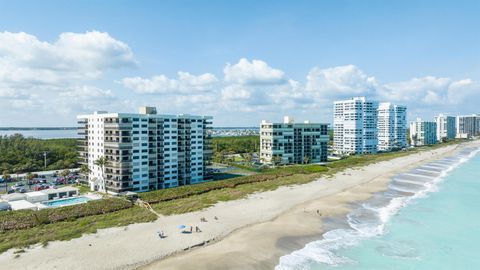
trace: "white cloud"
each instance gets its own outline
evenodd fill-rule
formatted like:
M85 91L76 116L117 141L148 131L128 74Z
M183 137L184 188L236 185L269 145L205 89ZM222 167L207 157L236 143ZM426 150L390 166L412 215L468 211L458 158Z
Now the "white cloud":
M75 86L71 88L66 91L59 94L60 97L74 98L83 100L88 99L104 99L113 98L114 96L113 92L110 90L106 90L93 86L84 85L82 86Z
M131 49L124 43L113 38L109 34L96 31L82 33L62 33L56 41L52 43L41 41L35 36L22 32L17 33L5 32L0 33L0 85L19 85L25 87L30 87L41 84L52 85L57 85L61 83L68 84L75 80L89 80L99 78L105 70L135 65L135 61Z
M76 114L105 107L117 107L113 102L115 95L111 90L104 90L97 86L85 85L86 82L95 83L104 78L105 71L135 66L136 62L129 46L123 42L115 39L108 34L96 31L81 33L61 33L55 41L51 42L43 41L33 35L22 32L17 33L5 32L0 32L0 106L4 112L0 117L2 125L52 125L71 125Z
M348 65L346 66L341 66L330 68L322 69L315 67L311 69L307 76L306 90L315 93L316 96L322 96L340 98L352 96L367 95L373 95L378 85L374 77L368 76L360 69L353 65Z
M253 60L250 62L245 58L241 58L237 64L232 65L228 62L224 69L225 81L233 83L244 84L280 84L286 81L285 75L283 71L270 67L266 62L259 60Z
M356 96L363 96L380 101L390 101L399 104L407 105L410 115L429 117L438 112L450 112L459 111L460 105L465 104L464 110L471 110L475 105L471 105L471 100L480 100L479 83L469 79L457 80L430 76L386 84L382 84L373 76L366 73L354 65L350 65L327 68L314 67L309 72L303 82L288 78L283 71L271 68L267 63L259 60L250 61L242 57L236 65L227 64L224 70L225 77L222 81L217 80L213 74L196 76L183 72L178 72L178 79L170 79L163 75L157 76L150 79L145 79L138 77L126 78L122 81L125 86L134 90L139 93L157 93L170 95L163 108L167 111L171 108L190 112L211 113L225 117L230 114L235 121L240 121L246 117L255 123L259 118L274 117L279 120L281 115L290 114L319 121L330 122L332 117L333 100L346 99ZM209 91L199 92L197 88L203 89L206 84ZM429 107L430 111L424 109Z
M152 78L132 77L123 78L121 81L124 87L131 89L138 93L151 94L157 93L168 94L179 94L183 93L188 94L192 94L192 90L196 92L208 91L218 80L213 74L207 73L196 76L189 73L180 71L178 74L178 79L171 79L164 75L153 76Z

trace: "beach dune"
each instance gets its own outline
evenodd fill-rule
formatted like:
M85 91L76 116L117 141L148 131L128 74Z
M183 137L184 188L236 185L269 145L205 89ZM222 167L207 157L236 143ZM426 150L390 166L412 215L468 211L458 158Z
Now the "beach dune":
M69 241L55 241L44 247L37 246L28 250L18 258L14 259L13 249L0 255L0 264L3 269L172 269L272 269L278 262L279 257L302 247L307 243L320 238L322 233L329 227L342 226L333 222L332 218L344 215L348 212L352 203L368 199L373 193L385 190L390 177L395 174L436 158L452 155L466 144L459 146L452 145L350 170L337 174L330 178L324 178L302 185L282 187L272 191L253 194L244 199L219 203L202 211L178 215L163 217L151 223L135 224L125 227L107 229ZM182 224L193 227L193 233L183 234L179 228ZM158 231L163 231L166 237L162 238L158 237ZM195 232L195 226L199 226L202 232ZM201 217L206 217L207 222L200 222Z

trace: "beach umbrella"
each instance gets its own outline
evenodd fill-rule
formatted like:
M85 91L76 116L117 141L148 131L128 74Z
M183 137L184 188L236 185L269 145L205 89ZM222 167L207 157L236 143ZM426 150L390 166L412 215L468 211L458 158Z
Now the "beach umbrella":
M177 227L180 229L183 229L187 227L185 225L181 225Z

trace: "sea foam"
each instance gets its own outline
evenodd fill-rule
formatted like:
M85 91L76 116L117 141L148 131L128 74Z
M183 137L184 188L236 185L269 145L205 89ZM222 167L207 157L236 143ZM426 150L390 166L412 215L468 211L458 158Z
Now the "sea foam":
M438 171L435 176L418 174L413 171L393 177L388 190L380 194L377 194L346 215L346 220L349 226L347 229L336 229L326 232L322 235L322 239L309 243L303 248L281 257L278 264L275 268L276 270L299 269L310 269L310 265L314 263L335 266L348 263L352 264L356 263L352 259L339 255L337 251L357 244L364 239L381 235L385 233L387 229L388 222L399 210L407 205L415 199L424 197L429 193L438 191L438 184L453 169L475 156L480 150L476 148L463 149L457 156L445 158L420 166L429 170ZM414 253L409 251L404 254L414 257ZM401 175L408 176L408 179L401 179ZM402 183L406 184L402 187Z

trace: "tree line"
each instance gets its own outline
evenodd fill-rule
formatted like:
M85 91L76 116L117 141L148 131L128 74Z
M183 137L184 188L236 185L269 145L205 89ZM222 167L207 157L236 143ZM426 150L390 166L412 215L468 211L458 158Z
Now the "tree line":
M46 153L46 170L55 170L78 167L77 141L74 139L49 139L47 140L31 138L27 138L20 134L6 136L0 136L0 172L17 173L21 173L44 170L44 153Z

